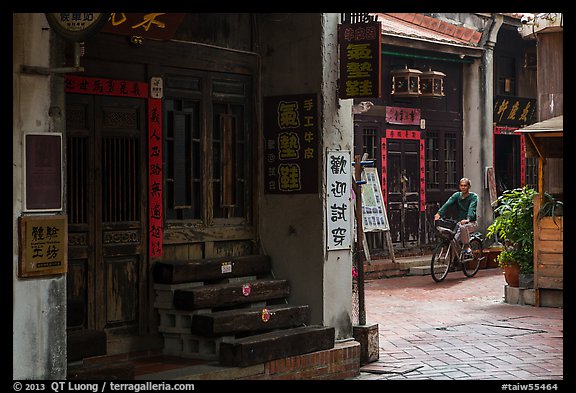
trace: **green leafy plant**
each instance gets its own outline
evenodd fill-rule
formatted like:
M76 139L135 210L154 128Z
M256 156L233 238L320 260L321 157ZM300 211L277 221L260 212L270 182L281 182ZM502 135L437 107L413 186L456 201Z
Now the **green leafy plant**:
M552 217L553 222L557 225L556 218L558 216L563 216L563 202L552 195L546 192L543 193L542 203L538 212L537 219L541 220L545 217Z
M502 195L497 199L495 211L496 216L493 222L487 229L487 236L492 236L497 235L499 240L503 243L504 249L498 256L497 260L500 267L515 263L519 265L521 273L533 273L533 254L534 234L533 221L534 195L536 195L536 191L528 186L504 191Z

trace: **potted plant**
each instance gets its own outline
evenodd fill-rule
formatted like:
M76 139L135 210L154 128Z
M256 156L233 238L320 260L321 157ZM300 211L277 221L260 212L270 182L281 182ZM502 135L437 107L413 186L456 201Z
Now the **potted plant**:
M563 216L563 202L557 198L547 192L543 192L542 203L538 212L537 219L541 220L545 217L551 217L554 223L556 224L556 218L562 216Z
M534 232L533 226L534 208L534 196L537 191L527 186L505 191L497 200L495 210L496 216L493 222L487 229L487 236L497 236L502 243L504 248L497 257L498 264L504 271L507 282L510 286L519 285L516 278L512 278L519 274L533 274L534 269L533 256Z

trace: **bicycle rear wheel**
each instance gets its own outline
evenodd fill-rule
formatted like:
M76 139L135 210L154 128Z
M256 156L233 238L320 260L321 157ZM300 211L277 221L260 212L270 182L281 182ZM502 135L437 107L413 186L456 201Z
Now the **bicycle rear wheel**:
M451 264L452 260L452 253L450 249L450 241L441 241L436 247L432 256L431 263L431 275L435 282L439 282L443 281L446 277L450 269Z
M472 277L479 271L480 263L483 258L483 247L482 242L478 239L473 239L470 241L470 245L473 254L473 258L462 260L462 269L464 274L468 277Z

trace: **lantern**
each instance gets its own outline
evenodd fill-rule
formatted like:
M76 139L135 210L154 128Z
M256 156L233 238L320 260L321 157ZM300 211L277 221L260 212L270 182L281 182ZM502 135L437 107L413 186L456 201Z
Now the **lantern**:
M420 94L420 76L422 72L416 69L409 69L406 65L405 68L391 71L392 81L392 89L391 94L400 97L418 97Z
M429 70L422 73L420 77L420 84L421 96L426 97L444 97L444 87L443 85L445 74L441 72L437 71L432 71L429 67Z

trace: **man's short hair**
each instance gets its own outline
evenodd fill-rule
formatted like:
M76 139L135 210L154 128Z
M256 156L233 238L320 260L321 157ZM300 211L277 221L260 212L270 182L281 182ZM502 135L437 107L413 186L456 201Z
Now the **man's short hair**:
M464 177L460 179L459 184L463 182L467 183L468 187L471 187L471 183L469 179L465 177Z

